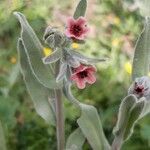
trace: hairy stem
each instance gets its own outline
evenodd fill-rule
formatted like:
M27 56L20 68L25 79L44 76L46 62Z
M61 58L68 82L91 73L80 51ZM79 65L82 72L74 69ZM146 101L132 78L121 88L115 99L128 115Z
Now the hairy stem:
M120 137L115 137L111 147L111 150L120 150L122 145L122 138Z
M64 134L64 121L63 110L62 95L62 90L60 89L55 89L55 99L56 97L55 103L56 119L56 124L57 140L57 149L60 150L64 150L64 145L65 141ZM59 70L59 62L57 62L56 67L56 77Z

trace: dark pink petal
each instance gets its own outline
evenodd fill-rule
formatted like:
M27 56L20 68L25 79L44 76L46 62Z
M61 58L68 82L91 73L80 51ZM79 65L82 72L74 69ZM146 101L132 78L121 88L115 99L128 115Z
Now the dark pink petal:
M77 75L72 75L71 77L71 81L72 79L76 84L79 89L81 89L85 88L85 80L84 79L80 79Z
M96 70L97 72L96 67L92 66L90 66L86 69L90 72L96 72Z
M80 89L84 89L85 87L85 80L83 79L78 79L78 81L76 83L78 88Z
M67 27L68 28L69 28L73 25L75 24L76 20L74 18L70 17L67 19L67 25L66 23Z
M87 36L86 35L89 31L89 29L86 25L87 22L85 18L84 17L80 17L76 20L73 18L71 17L67 19L66 32L65 31L66 36L72 38L80 40L85 40L83 39Z
M78 23L76 24L82 26L86 25L87 22L85 18L83 17L79 17L76 22Z
M81 89L85 88L86 84L86 82L90 84L93 84L96 80L96 78L94 74L96 72L96 68L93 66L89 66L81 64L79 67L75 68L73 68L73 74L71 76L71 80L73 80L76 84L79 89Z
M87 83L92 84L96 82L96 78L94 74L90 73L89 73L87 78L86 79Z
M74 71L72 71L76 74L83 71L87 69L89 67L82 65L81 64L78 68L74 68Z
M75 37L67 28L65 32L65 33L67 37Z
M81 35L77 37L77 39L82 40L84 40L88 33L90 29L87 27L81 27L83 28L80 34Z
M75 74L71 75L71 80L72 80L76 81L78 78L79 77Z

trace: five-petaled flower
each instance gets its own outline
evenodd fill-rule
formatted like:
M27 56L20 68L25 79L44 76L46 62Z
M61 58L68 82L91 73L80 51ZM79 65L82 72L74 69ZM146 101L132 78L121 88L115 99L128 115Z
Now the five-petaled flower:
M134 94L138 99L142 97L144 97L148 100L150 100L150 78L147 76L142 76L144 77L136 78L135 80L130 87L128 93L130 94Z
M75 20L75 19L71 17L69 18L68 18L66 26L66 30L65 33L67 37L73 38L79 40L84 40L84 39L87 34L89 30L89 28L87 26L87 22L85 18L83 17L79 17L79 18Z
M86 84L86 83L93 84L96 80L96 78L94 74L95 74L96 70L96 69L95 67L90 65L89 67L89 65L85 65L81 64L79 67L75 68L72 69L73 72L71 76L71 80L73 80L76 84L79 89L84 89Z

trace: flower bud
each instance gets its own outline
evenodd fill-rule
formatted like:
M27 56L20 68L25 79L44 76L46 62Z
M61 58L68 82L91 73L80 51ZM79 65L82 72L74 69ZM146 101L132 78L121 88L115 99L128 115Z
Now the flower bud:
M46 43L52 48L61 47L65 45L66 47L66 36L62 33L56 28L50 27L49 25L46 30L43 38L45 42Z
M144 97L148 100L150 100L150 78L147 76L142 76L144 77L136 78L135 80L130 87L128 91L128 94L133 94L139 99L142 97Z

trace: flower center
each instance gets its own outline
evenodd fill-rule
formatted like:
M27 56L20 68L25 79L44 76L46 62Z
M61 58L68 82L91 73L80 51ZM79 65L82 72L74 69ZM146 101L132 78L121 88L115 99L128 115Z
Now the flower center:
M88 75L87 71L83 71L79 73L79 77L82 78L84 78L88 76Z
M77 35L81 35L80 34L82 30L82 28L78 25L73 25L72 29L70 30L74 33L73 34Z
M144 87L143 86L139 86L135 88L136 93L139 94L143 92Z

